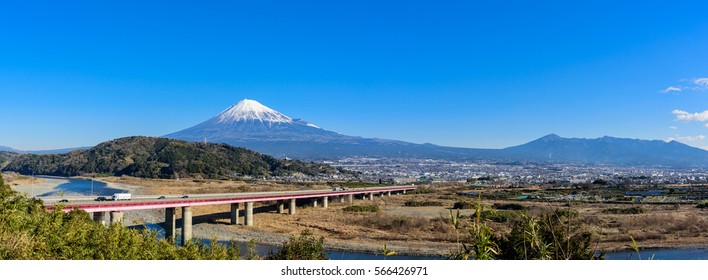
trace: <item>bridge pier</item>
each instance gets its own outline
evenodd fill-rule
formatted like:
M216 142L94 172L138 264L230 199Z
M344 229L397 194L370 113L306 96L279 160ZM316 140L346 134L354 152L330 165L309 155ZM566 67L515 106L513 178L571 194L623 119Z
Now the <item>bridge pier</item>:
M106 226L107 224L106 220L107 212L94 212L93 215L93 219L94 221L103 225Z
M290 200L289 211L289 215L295 215L296 213L296 199L292 199Z
M369 200L373 201L374 199L374 193L369 193Z
M387 193L387 197L388 195L390 197L391 195L391 191L388 191Z
M230 205L230 224L233 225L237 225L239 221L240 217L239 208L240 208L240 204L238 203L233 203L231 204Z
M403 189L402 194L406 194L406 190L404 190Z
M192 212L191 207L187 206L183 207L182 208L182 222L183 220L182 229L182 242L181 242L183 246L185 245L192 240Z
M353 203L354 196L353 194L349 194L347 197L348 203L350 205L354 204Z
M324 209L328 208L328 197L326 196L322 198L323 202L323 208L326 208Z
M314 208L318 207L318 200L317 198L313 198L312 200L312 204Z
M343 204L345 203L345 196L341 195L339 196L340 200L340 203Z
M283 200L278 200L277 202L278 214L285 214L285 204Z
M253 210L254 202L246 202L245 224L247 226L253 226Z
M117 211L111 211L110 214L111 224L116 223L121 223L123 219L123 212Z
M170 241L174 241L176 237L176 213L175 208L166 208L165 211L165 238Z

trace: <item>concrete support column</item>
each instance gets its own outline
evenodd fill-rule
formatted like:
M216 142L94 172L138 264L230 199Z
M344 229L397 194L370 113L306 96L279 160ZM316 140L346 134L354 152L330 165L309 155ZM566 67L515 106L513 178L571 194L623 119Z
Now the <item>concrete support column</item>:
M239 212L240 204L238 203L233 203L231 204L230 215L230 223L233 225L237 225L239 221L240 217L239 216L240 213Z
M391 191L387 192L387 196L391 196L391 192L389 192Z
M175 208L166 208L165 211L165 238L170 241L174 241L176 237L176 213Z
M348 198L348 204L351 205L353 204L354 195L353 194L349 194L347 200Z
M278 214L285 214L285 205L284 201L280 200L277 201Z
M372 200L373 202L374 198L374 193L369 193L369 200Z
M328 197L324 196L322 200L323 200L323 208L328 208Z
M111 211L110 214L111 223L121 223L121 222L123 219L123 213L119 211Z
M343 196L339 196L340 200L340 203L343 203L341 204L345 203L345 196L341 195Z
M106 220L107 212L94 212L93 215L93 219L94 221L103 225L107 225Z
M291 215L295 215L296 213L296 199L291 199L290 201L289 210L289 214Z
M247 202L246 205L245 224L247 226L253 226L253 212L254 202Z
M191 207L187 206L182 208L182 222L183 220L182 229L182 244L183 246L192 240L192 212Z
M317 198L316 198L312 199L313 208L314 206L315 208L318 207L318 202Z
M406 194L406 190L404 190L403 189L402 194Z

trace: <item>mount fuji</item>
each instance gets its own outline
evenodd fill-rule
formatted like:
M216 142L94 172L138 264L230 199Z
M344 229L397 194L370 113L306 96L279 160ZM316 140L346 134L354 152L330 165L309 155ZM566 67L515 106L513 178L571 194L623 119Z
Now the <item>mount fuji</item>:
M646 140L605 137L595 139L573 138L565 138L552 134L522 145L501 149L480 149L447 147L428 144L417 144L400 141L349 136L326 130L301 119L294 119L263 105L256 101L246 99L230 107L215 117L193 127L167 135L164 137L196 142L205 141L243 147L276 157L288 157L303 160L331 160L348 157L417 158L455 160L488 160L512 162L603 164L621 166L643 166L708 167L708 151L692 147L675 141L667 142L656 140L650 141Z
M245 99L223 111L218 115L198 125L181 131L166 135L164 137L190 141L205 141L240 146L277 157L288 157L307 160L323 160L354 156L383 157L433 157L443 154L467 157L464 153L445 151L453 148L441 147L428 144L417 144L400 141L349 136L326 130L304 120L292 118L265 106L254 100Z

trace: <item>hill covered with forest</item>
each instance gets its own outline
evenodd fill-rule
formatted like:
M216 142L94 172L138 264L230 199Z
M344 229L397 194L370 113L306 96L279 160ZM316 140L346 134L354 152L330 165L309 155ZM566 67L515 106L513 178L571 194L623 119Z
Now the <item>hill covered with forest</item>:
M282 160L246 149L223 144L200 143L161 138L135 136L118 139L102 143L90 149L74 151L65 154L47 155L24 154L12 159L2 171L12 171L27 175L77 176L89 174L100 174L118 176L125 175L146 178L236 178L245 176L264 177L294 175L300 174L314 176L338 173L338 170L327 165L290 160Z

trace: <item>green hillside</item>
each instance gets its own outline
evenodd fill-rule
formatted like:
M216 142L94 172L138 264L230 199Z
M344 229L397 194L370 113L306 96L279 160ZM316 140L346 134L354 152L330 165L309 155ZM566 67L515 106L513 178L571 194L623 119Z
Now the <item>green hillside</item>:
M200 143L152 137L128 137L102 143L88 150L81 150L59 155L22 155L11 161L3 170L27 174L63 176L78 176L86 174L110 174L116 176L126 175L147 178L234 178L244 176L254 176L263 177L290 175L300 173L313 176L339 172L330 166L320 164L278 159L249 150L222 144Z

